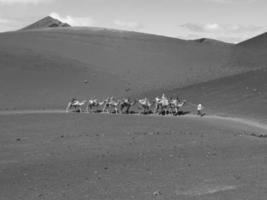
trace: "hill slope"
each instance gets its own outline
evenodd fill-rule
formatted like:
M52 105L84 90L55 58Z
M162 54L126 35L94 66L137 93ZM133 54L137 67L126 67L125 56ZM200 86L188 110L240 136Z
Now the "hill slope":
M264 34L259 35L247 40L242 42L237 45L245 47L252 49L253 48L258 50L262 50L267 48L267 33L262 33Z
M234 73L240 69L231 69L224 67L227 59L231 54L232 45L221 46L201 44L176 39L137 33L93 28L58 28L56 29L43 29L5 33L0 35L0 41L1 45L0 58L1 75L8 84L1 85L1 108L24 107L25 103L19 102L15 99L22 99L32 105L46 106L47 102L53 102L53 106L62 105L63 98L66 102L73 95L84 98L92 95L105 96L111 93L115 95L130 95L153 89L166 88L173 88L212 79ZM90 80L87 87L81 84L84 80ZM42 85L35 87L40 80L42 80ZM95 79L91 78L94 72ZM45 95L38 96L40 92ZM11 94L9 88L13 88ZM46 95L45 91L50 91ZM24 83L25 87L21 88ZM75 80L75 84L71 82Z
M263 67L267 67L267 33L265 33L260 35L243 42L240 43L235 46L235 51L231 60L231 63L237 65L247 66L251 68Z
M167 92L167 95L178 95L183 97L188 100L189 103L187 105L184 109L192 112L196 112L196 105L201 102L206 108L207 114L213 114L237 116L243 118L251 119L267 123L267 83L266 79L267 75L267 69L265 68L227 77L190 86L180 89L174 90ZM151 96L156 94L150 94Z
M210 41L206 42L189 41L141 33L94 28L79 28L57 28L26 30L0 34L0 41L1 45L0 58L1 83L0 87L1 95L0 105L1 109L46 108L61 108L70 97L86 98L93 96L103 97L108 95L121 96L130 96L153 90L162 90L179 88L232 75L251 70L251 65L239 63L241 54L235 45Z

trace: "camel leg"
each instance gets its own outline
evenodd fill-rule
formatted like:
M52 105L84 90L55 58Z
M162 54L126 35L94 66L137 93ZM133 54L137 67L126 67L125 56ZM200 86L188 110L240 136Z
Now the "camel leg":
M155 110L155 114L159 114L160 110L159 112L160 108L158 105Z
M179 114L181 107L178 107L177 110L177 114Z
M88 113L89 111L91 114L93 107L92 105L89 105L88 109Z
M86 107L85 112L89 113L89 103Z
M66 108L66 112L69 112L70 106L71 108L71 103L69 102Z
M160 105L158 108L157 112L160 116L163 112L163 107Z
M144 106L142 105L138 107L139 111L139 114L142 114L142 110L144 113Z
M148 112L148 108L149 109L147 105L145 108L145 114L149 113Z
M94 109L94 113L97 113L99 108L99 106L97 105L93 106L96 107Z
M179 114L178 113L178 109L179 108L175 107L175 115Z
M164 105L162 111L163 109L163 115L166 115L166 109Z
M73 106L75 113L77 110L77 106L75 106L77 105Z
M156 112L154 113L159 114L160 110L160 106L158 105L157 104L156 111Z
M107 112L107 104L105 104L103 108L102 112L105 112L103 113Z
M159 106L157 108L157 114L159 114L159 116L162 112L162 108L163 107Z
M122 115L123 113L123 109L125 108L121 105L119 108L119 111Z
M155 105L154 112L155 115L157 111L157 105Z
M128 106L126 110L126 113L129 114L130 108L130 106Z
M108 113L109 115L110 111L110 107L112 106L108 105L107 105L105 110L107 114Z
M102 112L106 112L106 105L104 105L104 108L103 106Z
M119 111L116 105L114 109L116 114L119 114Z
M148 114L152 113L151 112L151 109L149 105L148 107Z
M74 106L72 107L74 107L74 111L77 112L78 106L76 105Z

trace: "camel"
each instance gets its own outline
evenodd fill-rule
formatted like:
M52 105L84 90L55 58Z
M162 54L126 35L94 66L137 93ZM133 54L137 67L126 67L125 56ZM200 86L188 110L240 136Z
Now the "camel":
M170 106L169 101L166 97L166 99L162 99L161 102L161 114L163 114L164 115L169 113L169 107L170 109L169 104Z
M154 113L153 111L154 114L158 113L158 112L161 108L161 99L157 97L156 96L154 103L155 101Z
M169 112L169 104L170 106L168 98L167 98L164 93L162 96L162 98L160 98L156 97L155 100L155 104L154 113L156 113L165 114Z
M136 102L136 100L134 101L133 102L128 99L123 99L120 103L120 111L122 114L125 108L125 113L128 114L130 110L130 109Z
M89 99L88 102L86 110L88 112L92 112L92 111L95 106L96 110L99 106L101 106L105 104L105 101L100 102L99 103L97 99L93 98L94 99Z
M82 106L86 104L84 103L88 102L85 100L81 101L81 102L76 99L72 99L68 104L66 108L66 112L70 112L72 110L74 112L82 112Z
M138 100L139 105L140 104L143 109L143 113L146 114L150 112L151 110L150 109L153 104L150 103L148 99L149 98L146 98Z
M177 98L175 99L170 100L170 104L171 112L175 114L173 115L177 115L179 112L181 108L182 107L183 107L186 102L186 100L181 101ZM174 113L173 111L174 108Z
M120 113L118 111L118 106L120 105L120 101L115 101L113 97L109 98L107 98L104 102L103 112L107 112L110 113L110 112L109 108L113 108L113 112L117 113L116 114Z

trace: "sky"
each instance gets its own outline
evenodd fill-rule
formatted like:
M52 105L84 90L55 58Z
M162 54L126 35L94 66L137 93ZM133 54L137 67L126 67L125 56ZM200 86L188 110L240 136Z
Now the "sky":
M19 29L49 15L73 26L87 26L102 27L134 31L155 34L184 39L210 38L233 43L237 43L267 31L267 1L265 0L0 0L0 32L11 31Z

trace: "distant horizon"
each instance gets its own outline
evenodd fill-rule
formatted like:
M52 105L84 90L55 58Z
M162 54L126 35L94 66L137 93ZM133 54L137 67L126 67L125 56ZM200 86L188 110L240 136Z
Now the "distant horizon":
M69 0L0 0L0 32L15 31L35 22L46 16L51 16L59 20L72 26L85 27L96 27L119 30L132 31L157 35L188 40L193 40L201 38L208 38L229 43L238 43L259 35L267 31L267 25L265 21L267 17L265 10L267 6L267 2L263 0L170 0L166 3L159 0L134 0L78 0L74 2Z

